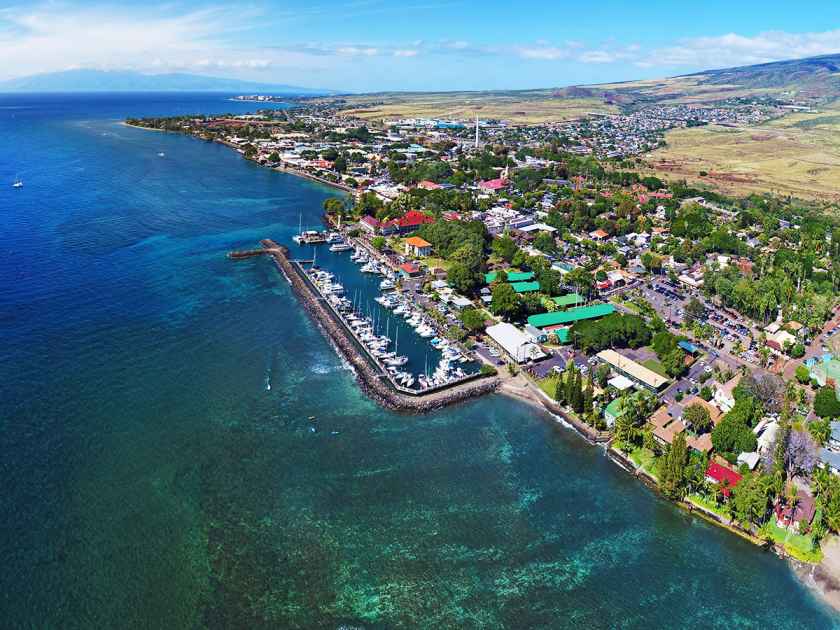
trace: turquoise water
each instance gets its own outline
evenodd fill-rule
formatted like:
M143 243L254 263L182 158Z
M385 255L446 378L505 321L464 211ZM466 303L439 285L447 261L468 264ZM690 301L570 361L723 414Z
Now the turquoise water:
M561 426L520 403L496 396L420 418L382 411L360 395L352 378L268 260L230 263L223 254L269 237L287 243L303 211L305 223L315 224L329 189L253 166L222 146L119 126L123 116L248 109L215 96L0 97L0 453L3 493L0 508L0 626L14 628L336 628L343 624L369 628L627 627L826 628L838 623L777 558L683 513L659 499ZM9 186L17 172L26 182L22 190Z

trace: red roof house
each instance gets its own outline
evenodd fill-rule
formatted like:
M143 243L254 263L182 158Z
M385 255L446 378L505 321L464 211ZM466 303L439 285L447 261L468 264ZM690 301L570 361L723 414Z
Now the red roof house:
M369 215L366 215L361 218L360 223L361 227L367 230L372 233L377 233L381 225L380 221L374 217Z
M412 263L405 263L400 265L399 269L403 276L407 277L411 277L416 276L420 274L420 268L418 264Z
M706 474L706 479L712 483L722 484L723 490L724 497L729 497L731 492L730 489L738 484L742 478L740 474L716 462L712 461L709 465Z
M412 231L425 224L435 223L435 217L418 211L410 210L401 218L396 220L398 231L402 233Z
M477 185L483 190L490 191L497 191L506 188L508 184L507 180L503 178L499 178L495 179L482 181Z
M423 180L417 184L417 188L428 190L437 190L443 187L442 186L432 181L428 180Z

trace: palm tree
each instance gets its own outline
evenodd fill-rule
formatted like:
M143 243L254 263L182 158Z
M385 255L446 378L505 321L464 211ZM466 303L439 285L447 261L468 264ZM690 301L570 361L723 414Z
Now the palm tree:
M788 527L788 529L791 529L794 523L794 516L796 507L799 502L798 490L791 481L787 487L785 495L785 501L787 506L790 510L790 517Z

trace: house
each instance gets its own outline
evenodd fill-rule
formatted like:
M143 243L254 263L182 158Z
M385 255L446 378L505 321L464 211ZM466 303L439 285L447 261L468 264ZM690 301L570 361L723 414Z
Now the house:
M712 483L721 484L724 497L729 497L731 493L731 489L741 481L742 477L740 474L717 462L710 462L706 472L706 480Z
M369 215L364 215L361 219L359 223L360 227L368 232L372 234L378 234L380 227L380 221L374 217Z
M685 431L686 427L680 420L674 420L663 426L655 427L653 431L653 436L656 441L663 445L671 445L676 437L676 436Z
M527 324L524 329L525 334L529 336L534 343L546 343L548 335L543 331L528 324Z
M405 239L405 254L415 257L424 257L430 255L432 250L432 244L417 236L413 236Z
M816 513L816 507L814 498L802 489L797 489L796 500L793 506L788 505L787 501L777 500L774 510L777 525L781 528L791 528L799 532L807 531Z
M597 241L602 241L608 238L609 234L604 230L600 228L596 230L589 233L590 239Z
M508 183L505 178L499 178L490 180L482 181L478 185L480 189L489 192L495 192L503 189L507 187Z
M422 274L419 265L412 263L405 263L399 266L399 270L402 276L406 278L416 277Z
M530 337L511 324L503 322L486 328L486 333L511 359L517 363L522 363L543 358L545 355L538 345L532 342Z
M623 404L621 398L617 398L609 403L604 410L603 414L607 425L609 426L613 426L617 420L623 413Z
M741 375L739 374L720 387L716 389L713 400L716 406L720 408L724 413L728 412L735 406L734 391L741 379Z
M617 373L623 375L628 378L654 392L659 391L664 385L668 383L668 379L658 374L641 364L611 349L607 349L600 352L596 355L599 360L608 365ZM572 312L578 309L573 309L573 311L566 311L566 313Z
M432 190L437 190L442 188L442 186L432 181L427 180L423 180L417 184L417 188L431 191Z
M435 217L418 211L410 210L402 217L395 220L398 232L402 234L414 231L423 225L433 223L435 222Z

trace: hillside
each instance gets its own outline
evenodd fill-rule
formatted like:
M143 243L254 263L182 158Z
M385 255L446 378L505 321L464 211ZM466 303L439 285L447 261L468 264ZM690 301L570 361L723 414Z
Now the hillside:
M840 96L840 53L802 59L780 61L748 66L707 71L685 76L698 78L701 85L735 85L746 88L761 89L781 88L811 91L816 95L831 96Z

